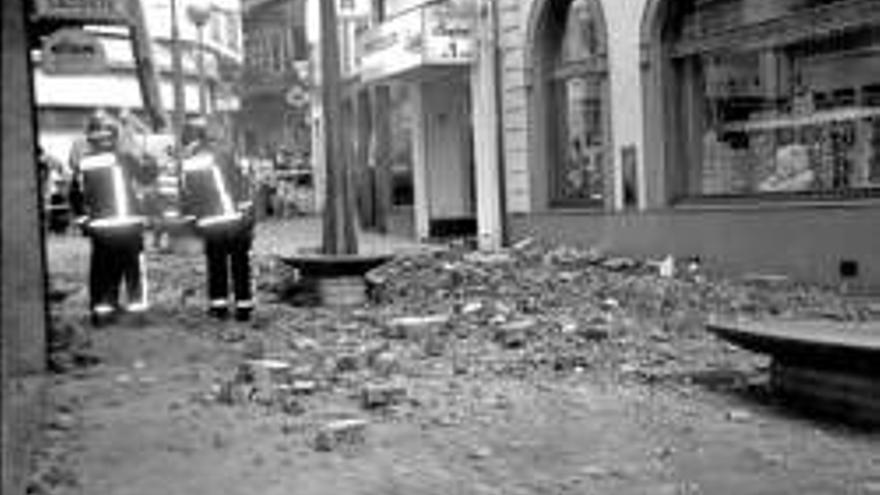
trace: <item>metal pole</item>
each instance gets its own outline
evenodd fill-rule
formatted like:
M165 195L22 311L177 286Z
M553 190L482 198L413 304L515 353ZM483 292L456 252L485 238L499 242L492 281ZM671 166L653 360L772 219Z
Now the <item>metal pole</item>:
M338 42L338 31L335 0L321 0L320 5L322 92L326 178L326 195L323 222L323 235L322 250L324 254L357 254L357 239L354 227L354 213L346 152L349 148L344 145L339 126L341 109L340 78L340 62Z
M182 131L185 119L185 102L179 28L178 19L177 0L171 0L171 45L174 101L173 122L174 141L175 145L174 150L176 169L178 193L182 191L182 151L183 147L182 138Z
M199 111L201 116L207 116L207 98L205 85L204 48L204 23L197 23L198 43L198 54L197 59L198 81L199 103Z
M148 31L142 4L142 0L131 0L130 5L132 16L129 28L133 53L135 59L139 85L142 96L144 109L148 114L153 132L168 126L168 120L162 115L163 109L158 83L157 72L153 58L151 43L151 38Z

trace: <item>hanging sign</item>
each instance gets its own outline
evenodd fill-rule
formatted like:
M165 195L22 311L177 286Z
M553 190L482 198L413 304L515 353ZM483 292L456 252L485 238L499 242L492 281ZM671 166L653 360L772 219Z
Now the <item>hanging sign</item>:
M371 8L369 0L337 0L337 16L341 19L364 18L369 17Z
M463 15L463 11L458 9L456 4L441 2L424 7L423 14L424 19L425 41L423 54L425 63L430 64L468 64L474 59L475 51L475 18L469 15Z
M301 85L293 85L285 94L285 102L290 106L296 108L302 108L309 104L309 95L305 88Z
M475 59L474 20L471 15L462 15L463 11L454 4L442 2L419 7L392 18L360 34L358 41L361 80L368 81L394 76L419 67L433 65L467 65Z
M415 10L391 19L361 34L358 43L361 76L362 80L372 80L397 74L419 66L422 60L422 46L424 42L422 28L422 16L420 10Z
M129 23L130 17L127 7L128 0L35 0L35 11L36 17L41 18L74 20L84 22L122 24Z
M48 74L91 74L103 72L107 67L107 56L103 44L94 34L78 29L66 28L55 32L44 41L42 52L42 70Z

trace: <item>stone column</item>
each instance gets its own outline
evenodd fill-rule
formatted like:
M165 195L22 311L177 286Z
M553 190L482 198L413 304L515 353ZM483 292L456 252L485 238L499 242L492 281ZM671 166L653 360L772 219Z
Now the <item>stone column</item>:
M473 127L474 131L475 174L476 184L478 245L481 250L496 250L502 246L503 237L502 197L501 192L501 156L498 121L500 109L498 103L498 83L496 71L497 55L495 29L497 12L494 4L496 0L483 0L477 25L479 47L476 61L471 73Z
M2 493L22 493L28 458L28 449L39 419L39 378L45 369L46 353L45 259L39 210L39 189L35 152L34 101L28 47L25 7L23 0L4 0L2 7L2 156L2 275L2 329L0 335L2 356Z

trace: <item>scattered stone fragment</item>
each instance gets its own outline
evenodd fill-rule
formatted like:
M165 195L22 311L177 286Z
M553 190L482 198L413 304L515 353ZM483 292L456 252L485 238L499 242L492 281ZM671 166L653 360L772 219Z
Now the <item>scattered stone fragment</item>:
M369 409L383 408L399 404L406 399L407 395L406 387L398 383L385 382L383 383L369 383L364 386L361 391L361 401L364 408Z
M305 395L312 394L317 391L318 387L318 383L313 380L293 380L289 386L291 393L298 395Z
M425 330L427 328L445 325L450 321L449 315L441 314L433 314L425 316L406 316L394 318L387 323L385 335L389 338L411 338Z
M301 399L293 395L283 395L278 400L278 405L281 411L287 415L296 416L302 415L306 412L306 408Z
M469 253L464 256L464 260L469 263L491 265L509 263L513 261L513 257L509 253L503 252L488 252L474 251L476 252Z
M483 446L482 447L478 447L472 450L468 453L468 457L472 459L478 460L485 459L491 457L493 453L491 449L487 447Z
M336 358L336 362L335 367L337 372L344 373L354 372L364 368L366 359L362 354L355 352L348 352L338 355Z
M753 415L749 411L741 409L733 409L735 410L730 410L725 414L725 418L729 421L739 423L749 422L753 419Z
M422 346L424 354L430 357L440 357L445 353L446 345L446 340L435 332L429 332L424 338Z
M274 390L280 385L287 384L291 382L290 373L291 366L288 362L274 359L252 359L241 364L237 373L236 380L242 383L252 384L257 394L267 400L274 394Z
M631 258L623 257L611 257L600 262L600 266L611 271L625 271L634 268L638 265L636 261Z
M62 431L66 431L70 430L75 427L76 423L76 418L72 414L66 413L58 413L53 416L49 423L49 427L58 430Z
M577 328L577 335L586 340L591 341L600 341L607 340L612 334L612 330L609 324L601 324L591 323Z
M221 383L217 398L218 402L228 405L239 405L249 402L254 392L254 387L248 384L233 380Z
M391 351L384 351L374 356L369 364L377 375L386 377L400 371L400 363L397 355Z
M525 250L534 245L535 241L533 237L526 237L514 243L511 247L512 249L517 251L521 251Z
M594 479L602 479L611 477L613 475L613 471L609 469L602 466L596 465L588 465L583 467L579 470L580 474L589 478Z
M471 315L477 313L483 309L483 303L479 301L472 301L467 303L462 306L460 311L462 315Z
M600 308L604 311L612 311L620 309L620 302L615 298L608 297L602 300L600 304Z
M504 324L498 327L495 333L495 340L504 347L510 349L523 347L528 339L529 333L535 329L538 324L537 320L530 318L525 318Z
M362 419L352 419L342 419L330 421L319 428L314 439L314 446L315 450L323 452L331 452L343 446L353 446L365 444L367 421Z

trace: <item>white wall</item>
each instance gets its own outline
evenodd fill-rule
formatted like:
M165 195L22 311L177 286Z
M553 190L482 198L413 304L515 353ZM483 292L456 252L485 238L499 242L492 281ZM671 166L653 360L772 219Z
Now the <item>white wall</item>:
M432 219L474 217L474 207L472 194L473 180L473 172L471 166L473 154L466 135L469 131L470 109L468 102L469 87L467 78L432 81L423 85L423 114L426 143L427 173L430 216Z
M137 79L132 73L117 73L75 76L61 76L47 75L36 69L34 76L36 104L41 107L97 107L120 108L140 108L142 104L142 97ZM198 88L195 81L187 81L184 86L185 108L190 112L197 112L199 107ZM173 103L173 88L170 80L163 78L158 82L162 101L167 109Z

